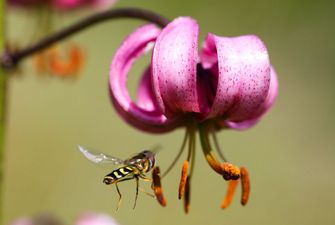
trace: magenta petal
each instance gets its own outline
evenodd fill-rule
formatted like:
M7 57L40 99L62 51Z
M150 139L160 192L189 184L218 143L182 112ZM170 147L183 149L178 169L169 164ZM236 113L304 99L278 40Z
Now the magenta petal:
M149 111L156 111L154 110L160 111L155 96L154 91L153 93L151 74L151 69L149 66L144 73L142 77L138 88L137 95L137 103L140 108L145 109Z
M278 94L278 81L277 76L275 71L271 66L271 75L270 86L268 94L265 101L263 102L259 108L257 113L254 116L254 118L240 122L226 121L221 121L223 122L223 126L235 129L237 129L241 130L249 128L256 124L261 118L272 106L275 102Z
M116 53L112 61L110 72L110 81L111 99L117 111L127 122L140 129L151 132L164 132L173 129L177 126L176 121L169 120L157 109L141 107L132 101L130 97L126 86L128 73L134 61L148 50L149 44L155 41L156 38L160 32L160 29L155 26L150 24L139 28L134 32L128 36Z
M198 36L199 28L197 22L191 18L187 17L181 17L174 20L165 27L157 39L153 52L152 63L153 83L154 89L159 106L166 115L174 115L171 113L180 112L199 112L200 108L197 94L196 73L196 66L198 58L197 52Z
M206 40L206 46L210 46L216 52L218 61L217 65L219 75L216 93L211 109L207 117L217 117L222 116L228 120L241 122L252 118L257 110L265 100L269 91L270 79L270 64L268 54L265 46L261 40L256 36L252 35L243 36L231 38L221 37L209 34Z

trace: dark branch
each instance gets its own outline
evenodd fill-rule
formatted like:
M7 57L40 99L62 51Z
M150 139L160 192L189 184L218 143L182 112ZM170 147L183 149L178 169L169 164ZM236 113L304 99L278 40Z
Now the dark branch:
M29 56L48 47L53 44L60 41L89 27L95 24L109 20L113 19L128 18L133 18L145 20L156 24L161 27L166 26L169 20L162 16L154 12L142 9L134 8L123 8L119 9L114 9L93 15L80 21L75 24L68 27L45 38L33 45L19 51L11 53L7 51L0 56L0 66L4 68L12 68L16 66L20 61Z

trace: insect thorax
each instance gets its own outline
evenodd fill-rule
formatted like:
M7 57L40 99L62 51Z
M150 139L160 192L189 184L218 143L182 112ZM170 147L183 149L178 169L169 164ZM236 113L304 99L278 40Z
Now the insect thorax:
M146 150L138 154L133 157L126 162L129 165L135 166L140 172L141 173L146 173L152 170L155 164L155 155L153 152Z

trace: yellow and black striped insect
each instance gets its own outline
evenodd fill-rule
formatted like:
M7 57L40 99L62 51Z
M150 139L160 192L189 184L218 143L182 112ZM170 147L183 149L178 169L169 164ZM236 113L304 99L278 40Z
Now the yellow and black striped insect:
M122 196L117 184L124 181L129 180L136 179L136 195L134 205L135 209L139 188L139 180L140 178L147 181L152 181L152 179L146 176L155 166L155 153L149 150L145 150L128 159L124 160L102 153L89 150L81 146L78 146L82 154L88 159L93 162L97 164L107 164L122 165L117 169L113 170L112 172L108 174L104 177L103 182L107 185L115 184L117 192L119 196L119 201L117 209L119 208L121 202ZM140 190L153 197L155 196L141 189ZM155 192L155 185L153 182L153 188Z

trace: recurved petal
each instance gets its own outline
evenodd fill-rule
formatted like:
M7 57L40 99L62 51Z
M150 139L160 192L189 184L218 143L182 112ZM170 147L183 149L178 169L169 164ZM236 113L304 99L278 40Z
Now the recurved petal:
M227 120L242 122L253 118L253 117L268 95L270 82L270 64L268 54L265 45L257 36L249 35L231 38L216 36L210 33L206 40L205 48L207 52L212 51L212 54L202 54L202 58L206 63L211 62L207 65L217 66L213 70L219 73L216 92L211 109L206 117L208 118L219 117L223 117ZM213 53L217 54L217 63L213 62ZM210 55L212 57L206 62L206 55Z
M278 94L278 80L277 75L272 66L271 69L271 75L270 86L268 94L264 102L262 103L257 112L252 119L241 121L243 122L226 121L222 120L222 125L230 128L237 129L241 130L249 128L256 124L261 118L272 106L275 102Z
M155 95L153 91L151 75L151 67L149 66L145 71L140 81L137 92L137 104L140 108L145 109L148 111L152 111L159 110L159 107L156 100Z
M154 25L150 24L139 28L136 31L129 35L115 54L110 69L110 92L112 101L119 114L130 124L140 129L151 132L163 132L168 131L179 125L175 122L177 121L170 120L165 117L158 108L148 107L142 104L141 106L135 103L130 97L127 88L127 77L130 69L135 60L146 52L150 46L150 43L153 43L161 30ZM144 82L142 85L148 85L145 87L141 86L141 89L147 89L152 88L148 82Z
M194 19L187 17L181 17L174 20L165 27L157 39L153 52L152 63L153 82L154 90L159 106L165 114L172 117L176 115L176 112L199 112L200 110L199 102L197 94L197 85L196 66L198 59L197 49L199 28L197 23Z

